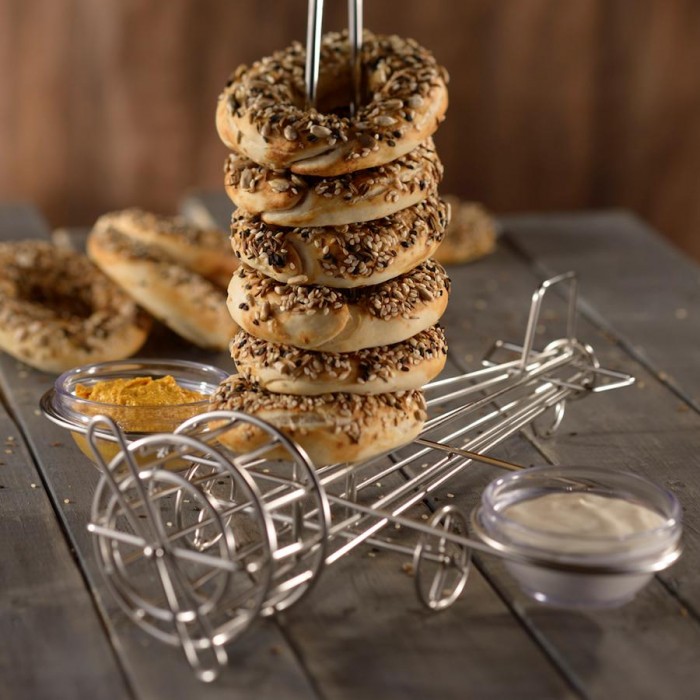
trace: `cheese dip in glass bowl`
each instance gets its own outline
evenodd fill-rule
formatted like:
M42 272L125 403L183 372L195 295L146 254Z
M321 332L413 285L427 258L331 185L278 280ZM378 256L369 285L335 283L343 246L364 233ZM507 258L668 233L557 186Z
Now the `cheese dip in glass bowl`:
M472 521L477 534L490 546L503 554L507 568L527 594L543 603L570 608L614 607L630 601L655 573L669 566L680 556L681 510L679 502L671 492L638 475L595 467L568 467L548 466L522 470L493 480L483 492L480 506L474 513Z

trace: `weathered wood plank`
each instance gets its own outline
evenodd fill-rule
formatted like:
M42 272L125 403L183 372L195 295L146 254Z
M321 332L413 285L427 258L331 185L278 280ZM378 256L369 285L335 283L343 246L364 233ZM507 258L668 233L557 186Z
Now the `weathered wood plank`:
M530 258L547 275L569 269L576 270L585 293L586 311L597 324L619 338L633 355L657 373L700 412L700 270L694 262L667 244L653 229L629 213L621 211L586 215L574 214L540 217L535 215L503 218L507 238Z
M120 700L131 695L88 591L67 545L37 471L19 432L4 411L0 410L0 501L2 511L0 522L0 623L0 675L3 685L3 698L23 699L52 698L70 700L80 697Z
M580 339L592 343L603 365L634 373L640 379L636 387L594 396L570 404L562 431L549 442L515 436L493 453L523 464L591 464L628 469L655 479L675 491L684 506L686 552L680 562L649 585L632 603L616 611L569 613L548 610L524 597L494 558L481 558L483 569L526 626L574 678L577 685L594 697L632 696L642 698L672 697L695 698L700 681L697 650L700 646L700 579L698 568L700 513L700 481L693 466L700 444L700 419L675 395L599 328L584 319L580 324ZM465 368L471 369L495 337L520 342L524 331L530 297L538 278L522 266L520 257L502 244L496 255L470 266L450 270L460 304L451 304L445 317L452 357ZM478 500L482 488L497 470L477 465L437 494L444 500L448 491L456 497L451 501L469 510ZM546 305L539 343L563 331L564 303L556 296ZM581 289L585 309L590 308L587 285Z
M526 632L517 624L508 609L476 570L471 572L470 595L448 610L437 614L425 610L416 597L410 557L362 546L325 570L312 594L284 616L281 621L287 635L294 643L324 697L346 700L359 697L410 698L472 696L472 689L478 689L475 696L481 698L502 698L517 688L522 698L554 698L577 697L566 678L536 646ZM381 480L381 486L364 492L362 498L368 502L404 483L403 477L395 475ZM386 532L395 543L413 547L417 540L414 533L389 527ZM420 521L429 511L422 503L405 514Z
M88 591L62 532L40 476L20 432L4 407L3 387L0 386L0 563L0 672L4 697L31 700L47 697L70 700L79 697L120 699L132 696ZM35 211L20 207L0 207L0 240L45 236L47 231L42 219ZM0 354L0 375L12 374L22 381L27 370L10 356Z
M343 559L323 575L311 598L292 611L284 619L284 627L300 649L300 653L325 697L343 699L363 697L406 698L445 697L504 698L518 688L518 696L524 698L569 698L577 695L535 646L525 631L514 623L514 618L477 571L472 571L468 594L448 611L434 614L422 608L415 596L412 582L401 566L407 561L390 553L370 551L363 559L353 556Z

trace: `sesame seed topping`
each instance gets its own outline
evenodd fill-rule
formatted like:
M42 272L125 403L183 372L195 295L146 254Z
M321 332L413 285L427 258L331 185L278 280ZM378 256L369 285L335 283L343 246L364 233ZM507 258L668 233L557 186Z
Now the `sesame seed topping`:
M269 302L269 315L274 316L286 312L308 314L341 309L346 305L356 305L374 317L385 320L401 317L411 319L418 309L430 301L449 293L450 281L443 267L430 259L405 274L377 285L348 289L340 289L319 285L304 286L291 284L282 284L243 264L233 275L232 284L250 291L252 302L250 312L259 320L259 307L265 301Z
M318 423L325 423L325 428L343 433L353 442L360 441L365 426L391 414L395 423L410 415L422 422L427 416L426 405L422 392L414 390L366 395L339 392L310 396L272 393L238 375L233 375L221 383L209 402L213 410L240 410L253 415L261 414L280 428L292 434L303 429L305 422L304 415L313 415Z
M399 372L407 372L426 361L430 361L447 355L447 345L444 332L440 326L433 326L400 343L369 348L349 353L320 352L302 349L291 345L268 342L241 330L235 335L230 344L231 355L241 375L252 380L261 368L274 371L277 375L289 379L319 381L340 380L361 385L369 381L387 383Z
M240 66L229 80L220 99L225 101L229 114L235 119L249 121L266 141L278 137L283 139L281 147L293 155L320 141L332 146L340 142L346 149L345 157L349 161L367 157L375 147L375 141L383 138L397 123L414 121L417 112L437 98L438 91L445 91L446 73L437 63L432 54L413 40L390 36L375 35L366 30L362 46L361 63L365 72L363 83L375 87L352 119L345 110L326 111L308 108L305 101L305 48L299 41L256 62L249 67ZM320 63L319 104L323 104L325 93L332 93L349 63L349 44L346 33L330 32L322 38ZM433 133L441 116L428 125ZM241 145L245 152L245 141Z
M224 167L226 185L234 190L256 192L263 182L276 192L286 192L292 195L312 191L317 195L329 199L334 198L341 200L349 206L359 205L366 201L383 195L387 201L397 201L400 196L410 196L419 190L427 196L435 192L443 174L443 167L437 155L432 139L428 138L409 153L387 164L335 177L302 177L285 170L277 170L260 165L238 153L231 153L226 160ZM262 211L249 209L250 213L261 213ZM256 206L246 202L246 208Z
M6 334L11 332L16 349L37 362L50 361L64 351L58 347L68 343L85 354L105 344L106 338L123 333L130 326L147 327L146 318L129 296L93 265L85 256L37 240L0 244L0 326Z
M328 278L363 279L390 269L394 263L401 260L400 252L416 247L429 248L442 240L448 221L448 206L434 195L416 204L386 217L372 221L333 227L286 228L267 224L258 216L252 216L238 210L232 215L231 232L231 244L238 257L251 266L268 274L276 275L276 279L298 275L296 250L301 260L313 258Z

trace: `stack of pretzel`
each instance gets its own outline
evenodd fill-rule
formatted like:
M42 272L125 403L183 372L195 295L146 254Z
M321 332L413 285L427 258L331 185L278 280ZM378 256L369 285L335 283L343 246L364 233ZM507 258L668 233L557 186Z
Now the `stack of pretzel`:
M441 372L446 358L446 341L438 322L448 304L449 280L443 268L430 257L442 240L450 209L437 194L443 170L431 138L447 109L447 75L430 53L414 41L365 32L361 53L363 99L351 117L347 107L351 87L350 50L347 34L329 33L322 40L317 108L307 106L304 80L305 50L297 43L233 74L219 100L216 123L221 139L232 151L225 164L225 189L236 206L231 225L231 244L240 264L229 284L228 309L240 329L229 346L239 371L220 386L213 407L242 410L268 420L302 445L316 464L358 461L409 442L419 433L427 415L420 387ZM252 450L264 436L251 426L229 433L224 440L237 451Z

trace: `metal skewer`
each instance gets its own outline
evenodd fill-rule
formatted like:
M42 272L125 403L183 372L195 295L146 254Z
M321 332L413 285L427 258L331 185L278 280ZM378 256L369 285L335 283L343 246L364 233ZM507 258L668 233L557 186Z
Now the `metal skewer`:
M349 33L349 37L351 52L351 67L352 97L350 105L350 111L351 117L355 115L361 104L361 56L363 33L363 4L362 0L348 0Z
M418 437L413 443L425 446L431 449L462 457L511 471L519 471L523 469L522 466L500 459L465 449L442 444L433 440Z
M308 7L305 76L307 104L310 108L317 108L318 86L320 67L320 55L322 39L323 10L324 6L323 0L309 0ZM363 29L363 0L348 0L348 31L350 46L351 96L349 107L351 116L354 116L361 103L361 56Z
M322 30L323 10L324 0L309 0L308 9L306 54L305 77L308 107L316 108L318 82L320 65L320 51L322 35Z

